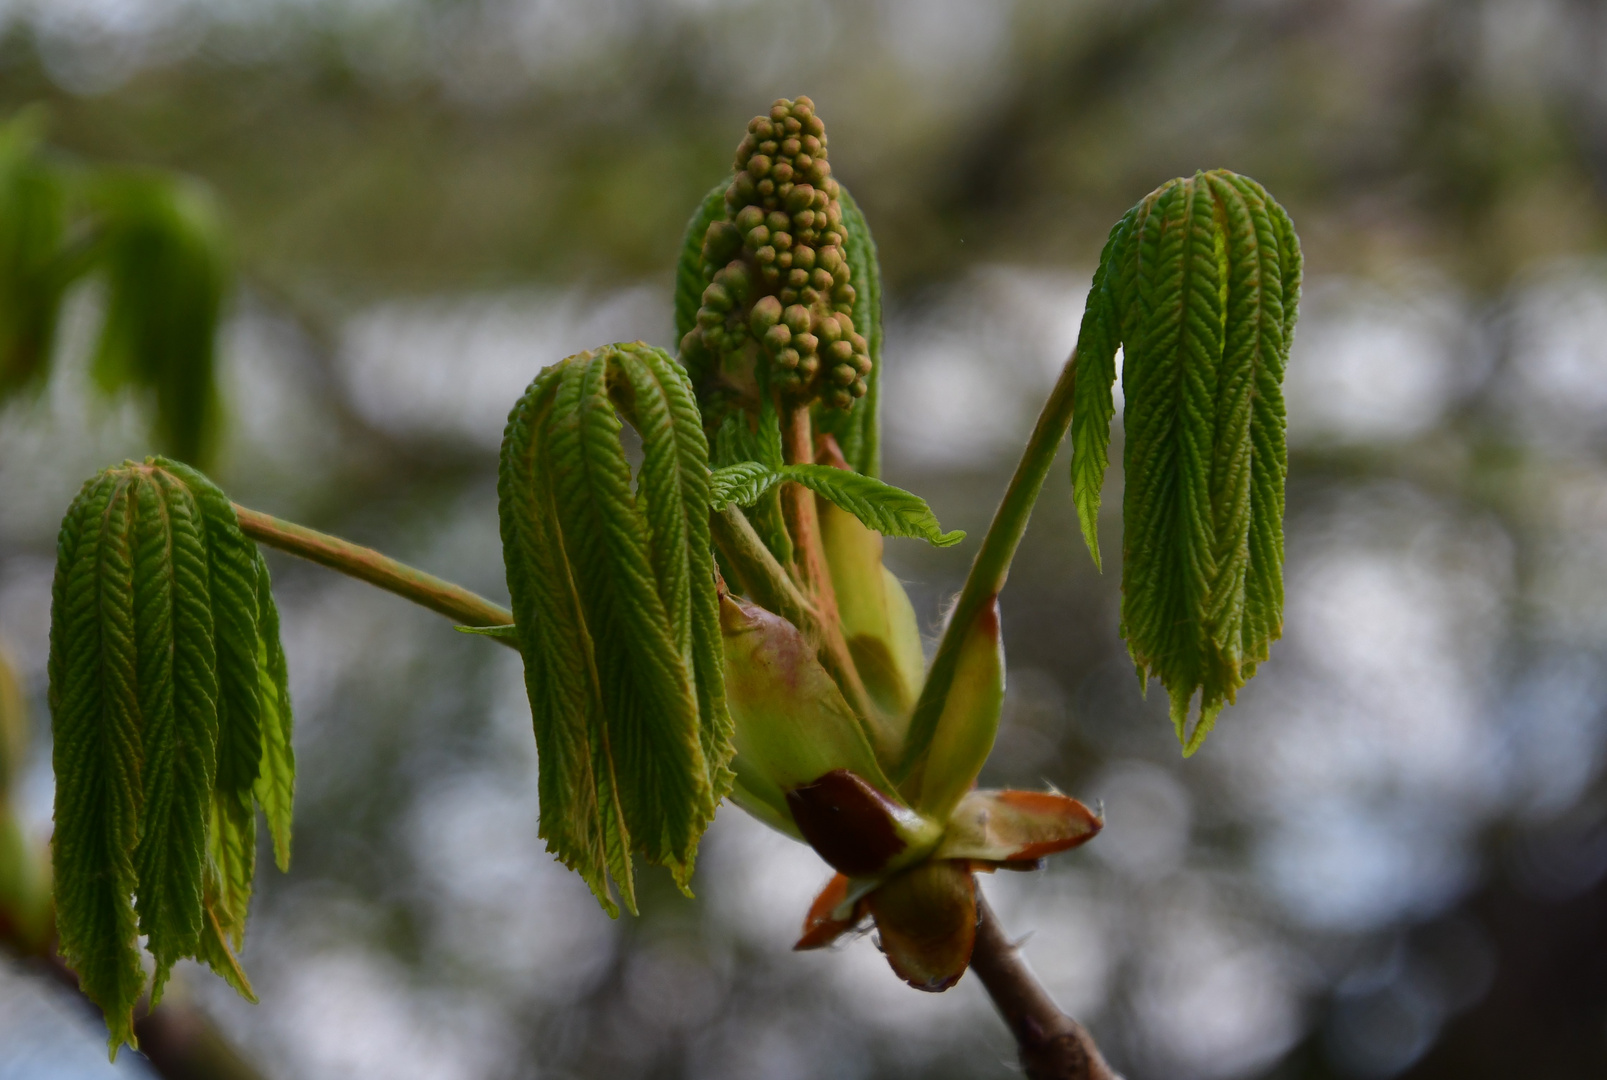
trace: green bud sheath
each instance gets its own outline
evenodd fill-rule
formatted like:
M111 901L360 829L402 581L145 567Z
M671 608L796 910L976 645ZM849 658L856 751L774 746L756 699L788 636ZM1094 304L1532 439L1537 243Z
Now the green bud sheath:
M840 621L848 648L878 712L874 734L877 751L884 761L897 760L912 709L924 679L924 660L918 623L907 594L895 576L883 566L883 536L825 498L816 498L822 542L837 601Z
M831 176L824 126L807 96L794 100L778 99L767 116L754 117L736 154L734 176L724 193L724 216L709 219L701 239L701 278L705 286L697 312L683 332L681 359L697 380L700 403L712 404L724 398L755 408L763 385L801 404L819 399L832 408L847 409L868 391L866 379L872 368L869 345L853 318L856 298L838 183ZM707 417L712 424L721 420L717 406Z
M924 762L907 785L917 792L911 799L918 810L944 820L974 782L992 748L997 732L1004 694L1004 660L997 598L981 607L960 649L954 680Z
M734 801L764 822L803 840L787 801L787 793L840 769L852 772L886 794L893 792L862 729L833 680L816 659L814 650L790 622L742 599L721 596L720 614L725 656L726 701L734 726L733 740L736 747Z

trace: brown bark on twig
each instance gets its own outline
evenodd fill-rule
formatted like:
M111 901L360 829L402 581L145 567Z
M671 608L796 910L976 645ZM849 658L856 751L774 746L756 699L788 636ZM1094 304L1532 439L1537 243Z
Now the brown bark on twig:
M979 923L971 965L1018 1042L1021 1063L1028 1080L1122 1080L1105 1061L1087 1030L1059 1009L1005 933L980 890L977 895Z

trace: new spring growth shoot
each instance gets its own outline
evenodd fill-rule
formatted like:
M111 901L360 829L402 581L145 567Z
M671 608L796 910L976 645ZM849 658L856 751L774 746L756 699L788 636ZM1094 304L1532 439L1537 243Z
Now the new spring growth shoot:
M998 731L1006 674L1000 590L1061 443L1070 429L1075 506L1096 562L1100 487L1108 462L1116 351L1124 352L1123 632L1139 672L1164 683L1185 754L1194 751L1281 631L1284 441L1281 387L1300 287L1300 249L1288 217L1257 183L1223 170L1172 181L1144 198L1112 230L1090 292L1076 351L1051 392L975 559L930 666L923 666L915 609L881 560L884 535L955 545L922 499L876 479L879 277L868 227L827 166L825 130L809 99L781 100L749 125L730 177L707 196L689 225L674 288L681 357L638 342L584 351L540 370L509 416L498 475L501 540L513 611L354 545L235 507L200 473L162 458L110 468L86 484L62 524L52 616L50 676L57 792L54 856L62 951L108 1019L113 1047L132 1036L132 1007L145 986L139 937L155 959L154 999L177 958L195 955L249 995L236 960L252 885L254 806L265 809L281 866L288 854L292 768L284 664L265 565L249 537L304 556L492 632L521 651L539 758L540 834L612 915L636 905L634 859L663 866L688 890L699 842L723 797L814 849L836 873L808 910L797 948L818 948L870 920L895 971L916 988L942 991L1003 940L977 897L975 873L1027 868L1095 836L1100 816L1062 793L975 788ZM167 293L196 300L163 308L210 327L221 264L198 206L142 184L126 189L125 220L167 222L164 244L131 225L105 259L113 271L145 265L141 252L168 250ZM135 382L161 374L139 358L161 341L188 345L199 369L207 339L154 335L144 292L114 293L104 362ZM25 357L28 335L13 292L0 291L0 354ZM0 258L17 262L17 239L0 219ZM632 468L624 426L640 434L640 465Z

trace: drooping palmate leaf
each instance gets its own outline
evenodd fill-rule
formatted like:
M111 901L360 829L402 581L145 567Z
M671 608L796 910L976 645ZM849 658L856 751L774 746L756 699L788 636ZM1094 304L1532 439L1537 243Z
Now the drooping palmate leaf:
M510 415L502 450L498 501L504 556L538 747L541 834L557 857L581 874L606 909L617 914L610 877L627 909L636 911L631 855L669 867L685 890L699 838L731 784L731 727L725 704L719 616L709 535L708 447L690 384L682 369L664 352L636 342L579 354L540 372ZM641 435L644 459L634 481L620 439L623 415Z
M83 990L106 1012L112 1053L132 1036L132 1008L145 987L138 938L143 934L156 965L151 995L157 1001L174 962L189 955L207 962L244 994L251 992L232 950L240 945L254 873L255 798L268 812L282 866L288 857L289 803L293 782L286 675L262 556L241 532L230 502L208 479L180 463L156 458L107 470L84 485L61 525L52 608L50 687L56 792L53 858L61 952L78 973Z
M1097 520L1112 417L1116 350L1124 353L1123 633L1141 677L1156 676L1169 693L1173 720L1186 754L1194 752L1281 632L1284 482L1287 469L1281 384L1294 328L1301 278L1300 245L1286 212L1255 182L1224 169L1168 182L1140 202L1112 229L1090 292L1077 346L1077 376L1072 434L1074 495L1085 539L1098 562ZM1200 720L1186 732L1191 699L1200 692Z

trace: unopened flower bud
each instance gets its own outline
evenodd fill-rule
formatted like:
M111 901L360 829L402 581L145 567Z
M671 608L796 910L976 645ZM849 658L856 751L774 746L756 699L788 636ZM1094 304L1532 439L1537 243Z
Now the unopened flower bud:
M775 327L781 318L782 309L778 300L772 296L759 297L753 306L749 321L751 329L756 336L764 336L766 332Z
M726 288L718 283L711 283L705 290L702 296L702 303L704 308L724 313L732 308L732 297Z
M718 266L724 266L738 253L742 245L742 234L733 223L723 221L712 222L705 235L702 251L704 261Z
M764 223L765 215L761 207L754 205L749 205L742 208L736 215L734 220L737 229L744 233L749 233Z

